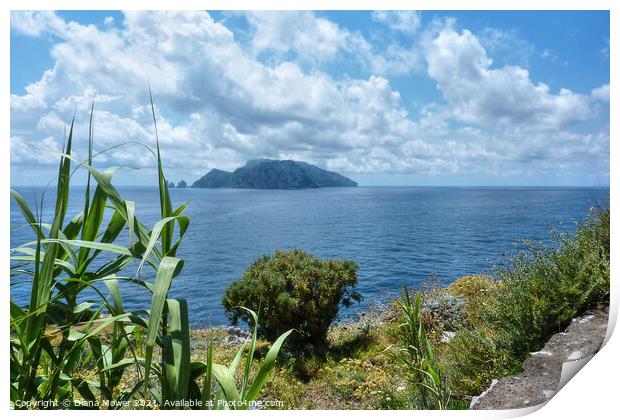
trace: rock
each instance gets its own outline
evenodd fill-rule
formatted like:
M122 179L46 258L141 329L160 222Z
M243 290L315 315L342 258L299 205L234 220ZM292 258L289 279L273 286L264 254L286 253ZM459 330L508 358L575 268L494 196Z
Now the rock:
M473 408L479 403L480 399L484 398L495 386L499 382L497 379L493 379L488 389L478 396L476 396L472 397L471 403L470 405L470 409ZM525 402L528 403L527 399Z
M251 333L237 326L220 326L218 327L211 327L207 329L196 330L197 337L194 337L192 341L192 350L203 350L208 349L212 337L214 344L226 346L238 346L251 339L252 335Z
M222 328L230 335L228 336L239 338L251 338L251 334L248 332L243 330L237 326L229 326Z
M446 293L431 298L423 302L421 306L421 312L429 317L439 330L445 330L449 331L458 330L467 324L467 315L464 306L466 300Z
M456 332L452 331L443 331L440 340L441 343L447 343L451 341L456 335Z
M581 317L574 319L565 331L554 335L540 351L530 353L530 357L523 362L523 371L520 375L494 380L490 388L477 397L472 398L471 409L503 409L522 408L542 404L554 396L558 389L564 363L576 360L594 355L601 347L606 334L609 314L609 307L601 307L587 312Z

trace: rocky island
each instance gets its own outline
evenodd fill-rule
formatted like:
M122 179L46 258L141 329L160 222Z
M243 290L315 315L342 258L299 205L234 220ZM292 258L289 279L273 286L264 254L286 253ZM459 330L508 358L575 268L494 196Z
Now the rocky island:
M357 187L357 183L337 173L325 170L305 162L289 160L254 159L249 161L243 166L232 172L225 171L218 169L213 169L194 183L192 188L229 188L252 189L297 189L331 187Z

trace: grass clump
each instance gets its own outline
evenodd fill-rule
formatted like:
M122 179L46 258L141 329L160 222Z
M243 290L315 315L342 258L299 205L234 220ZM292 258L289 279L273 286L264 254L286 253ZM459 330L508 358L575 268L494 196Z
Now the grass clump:
M450 395L443 370L439 365L435 356L435 351L427 335L420 309L421 299L421 294L417 292L413 302L405 285L400 305L402 312L403 320L399 327L398 335L399 343L397 352L393 353L394 360L404 369L410 394L413 398L415 409L446 409L450 401Z
M464 299L463 308L466 314L467 321L469 325L477 325L481 323L481 312L489 303L490 297L497 293L497 284L492 277L485 275L470 275L458 279L447 287L447 292L455 297Z

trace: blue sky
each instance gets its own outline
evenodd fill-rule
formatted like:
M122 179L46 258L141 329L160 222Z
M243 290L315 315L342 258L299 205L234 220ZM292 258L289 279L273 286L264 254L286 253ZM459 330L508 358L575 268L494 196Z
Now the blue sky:
M76 155L85 156L89 104L95 100L95 149L99 151L127 141L154 146L154 136L146 105L150 80L156 102L164 160L169 179L192 182L214 167L231 170L250 159L259 157L304 160L345 174L365 185L609 185L609 13L604 11L460 11L187 12L62 11L58 12L11 12L11 172L13 185L41 184L53 177L66 126L76 109ZM132 144L103 153L96 161L97 167L119 167L114 176L120 185L154 185L154 160L144 147Z

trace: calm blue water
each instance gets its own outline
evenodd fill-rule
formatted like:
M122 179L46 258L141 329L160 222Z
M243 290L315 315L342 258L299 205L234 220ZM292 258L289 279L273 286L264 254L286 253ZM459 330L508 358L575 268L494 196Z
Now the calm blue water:
M175 281L171 295L189 300L191 321L220 324L227 323L220 301L227 285L234 279L239 278L253 260L276 249L301 248L323 258L348 258L359 263L359 289L366 302L397 294L405 281L413 287L433 276L446 284L463 275L490 271L493 264L501 261L502 253L513 251L522 239L547 240L549 226L571 225L573 221L582 219L592 205L608 205L609 190L590 188L437 188L405 187L360 187L350 188L299 190L225 190L191 189L170 190L175 205L192 200L185 214L192 219L179 254L185 261L183 272ZM120 188L121 196L136 203L136 212L141 221L150 227L159 217L158 192L156 188ZM11 203L11 247L33 240L31 229L19 225L24 222L17 206ZM147 308L150 300L138 287L125 288L124 300L129 308ZM71 217L82 210L83 189L72 190L72 204L68 213ZM13 298L20 303L26 302L29 291L25 285L12 287ZM51 222L53 207L53 189L48 189L43 220ZM33 206L33 189L16 188ZM34 193L40 197L42 190L37 188Z

